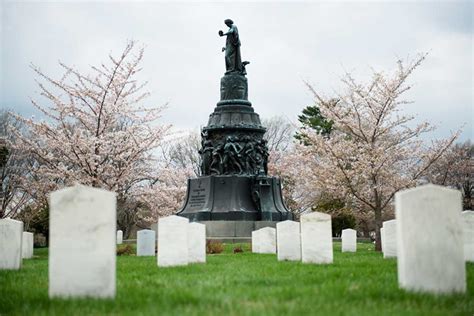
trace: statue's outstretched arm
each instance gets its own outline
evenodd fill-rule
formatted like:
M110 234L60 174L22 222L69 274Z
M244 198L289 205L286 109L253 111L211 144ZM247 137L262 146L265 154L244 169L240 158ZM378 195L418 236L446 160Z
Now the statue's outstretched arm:
M219 33L220 36L225 36L230 34L234 32L234 29L232 28L230 28L228 32L224 33L220 30Z

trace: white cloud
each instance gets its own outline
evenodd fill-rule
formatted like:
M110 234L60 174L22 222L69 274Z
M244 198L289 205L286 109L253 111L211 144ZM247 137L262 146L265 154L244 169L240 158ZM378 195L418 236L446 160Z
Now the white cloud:
M300 110L313 102L302 81L306 79L328 94L339 85L338 78L344 69L353 70L362 77L368 74L369 66L379 69L393 69L397 57L414 56L417 52L430 51L429 57L414 76L415 87L410 97L416 101L408 111L418 114L419 118L442 124L435 136L443 137L464 123L469 123L462 139L472 138L473 105L472 84L473 65L472 56L472 2L457 2L329 3L172 3L129 2L95 3L86 2L56 3L3 2L2 30L2 106L13 107L23 114L29 115L34 112L28 100L36 91L33 74L28 66L31 61L53 76L59 75L58 59L82 69L105 60L109 52L120 53L128 39L135 39L147 46L141 79L148 80L152 96L148 101L152 104L171 103L163 119L179 128L192 129L205 124L219 97L219 81L224 72L223 55L220 51L225 39L217 37L217 30L226 28L222 21L229 17L234 20L241 34L243 58L252 62L248 67L249 95L256 111L263 117L284 115L295 121Z

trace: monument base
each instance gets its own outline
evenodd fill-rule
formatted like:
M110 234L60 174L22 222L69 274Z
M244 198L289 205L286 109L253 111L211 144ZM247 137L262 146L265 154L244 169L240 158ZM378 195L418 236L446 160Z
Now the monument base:
M252 231L265 227L271 227L276 228L277 221L198 221L206 226L206 239L219 241L225 243L242 243L251 242L251 235ZM157 237L158 235L158 225L156 223L151 225L150 229L155 231ZM136 240L131 240L132 243L136 243Z
M206 225L206 238L212 240L217 240L223 242L237 243L240 242L251 242L251 232L264 227L276 227L277 221L201 221L200 223Z
M283 202L281 191L281 184L279 179L274 177L261 176L235 175L212 175L192 179L188 179L188 186L185 204L182 210L176 214L180 216L186 217L191 221L197 221L201 222L214 221L222 222L231 221L233 222L278 221L293 219L292 213L287 210ZM238 230L248 224L236 225ZM221 227L228 224L216 224L216 228Z

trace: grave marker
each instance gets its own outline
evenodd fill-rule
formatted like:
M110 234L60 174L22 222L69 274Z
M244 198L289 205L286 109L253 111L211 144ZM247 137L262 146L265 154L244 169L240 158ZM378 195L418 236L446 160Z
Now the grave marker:
M95 188L78 185L50 193L50 200L49 283L49 297L75 297L114 298L116 291L116 197L115 193Z
M437 294L441 293L466 292L466 276L463 246L463 237L461 216L462 204L461 192L436 185L427 185L399 192L395 196L397 227L398 266L398 281L401 288L412 291L433 293Z
M155 256L155 251L156 239L155 232L156 231L144 229L146 230L141 230L137 232L137 256Z
M465 261L474 262L474 211L467 210L462 212L463 229L464 251Z
M123 232L122 230L118 230L116 233L116 242L118 245L123 243Z
M189 219L179 216L174 215L158 219L158 247L157 264L161 267L177 266L188 265L188 233Z
M34 241L34 234L30 232L23 232L22 247L22 258L25 259L29 259L33 257Z
M301 260L301 245L300 228L300 224L297 222L288 220L281 222L276 223L277 248L277 257L279 261L288 260L293 261L297 261Z
M255 237L256 251L254 251L254 244L252 244L252 248L253 252L264 254L276 254L276 229L271 227L265 227L255 231L255 235L252 231L252 242L254 242L254 235Z
M252 231L251 236L251 245L252 253L260 253L259 245L260 241L260 234L258 230L256 231Z
M383 227L381 228L380 228L381 244L381 250L383 254L385 246L385 244L384 246L385 242L384 229Z
M189 263L206 263L206 225L194 222L189 224L188 229L188 247Z
M343 229L342 232L341 238L342 242L342 252L356 252L357 246L357 234L356 230L352 229Z
M301 223L301 237L302 259L302 263L333 263L332 231L331 224L331 216L327 214L316 212L305 214L303 214L300 219Z
M8 218L0 220L0 270L16 270L21 268L22 260L22 246L23 226L23 222L15 220Z
M385 258L396 258L397 256L397 221L395 220L391 220L383 222L384 235L383 256Z

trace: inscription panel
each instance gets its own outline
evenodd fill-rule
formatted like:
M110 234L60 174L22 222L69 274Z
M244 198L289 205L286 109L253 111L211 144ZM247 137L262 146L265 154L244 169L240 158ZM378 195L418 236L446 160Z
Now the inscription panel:
M209 178L205 178L199 179L191 182L188 205L187 208L192 209L199 210L207 208L207 206L209 199L210 187L210 183Z

